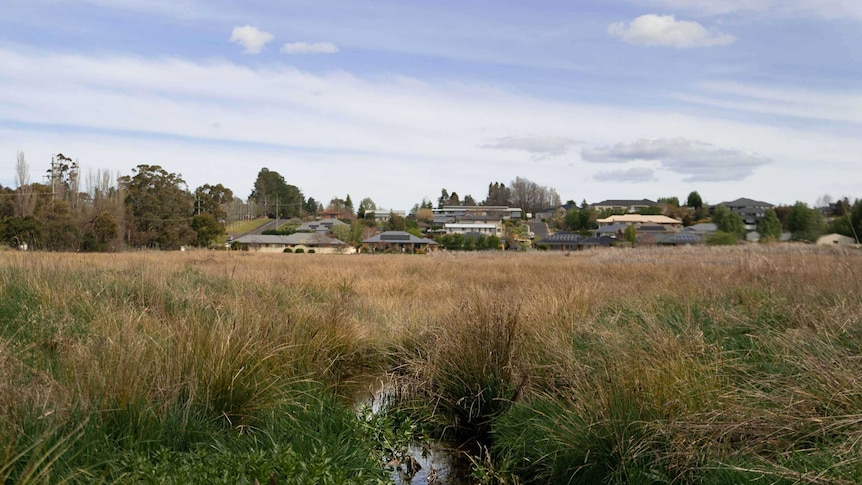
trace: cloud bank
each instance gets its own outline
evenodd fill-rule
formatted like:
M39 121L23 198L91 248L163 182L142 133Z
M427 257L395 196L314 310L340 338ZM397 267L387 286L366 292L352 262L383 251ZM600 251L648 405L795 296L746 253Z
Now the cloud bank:
M597 172L593 177L594 180L604 182L621 182L638 183L655 181L655 170L645 167L634 167L626 170L608 171Z
M482 148L491 149L523 151L538 156L559 156L564 154L570 150L573 146L577 145L577 141L571 138L555 136L524 136L520 137L512 136L507 136L496 139L493 143L486 144L481 146Z
M671 139L643 139L628 143L620 143L610 146L582 149L582 158L587 161L598 163L626 163L636 161L658 161L662 167L673 172L687 176L685 182L705 181L709 182L722 181L739 181L751 176L756 168L772 163L770 158L733 149L720 148L705 142L683 138Z
M281 47L281 52L287 54L333 54L339 52L339 48L333 44L328 42L309 43L303 42L296 42L292 43L286 43Z
M243 53L250 54L258 54L262 51L263 47L274 39L273 35L250 25L247 25L239 27L235 27L232 32L230 42L240 44L244 49Z
M652 46L667 46L677 48L708 47L732 44L736 40L734 36L714 30L708 30L699 23L692 21L676 20L673 15L664 15L648 14L638 17L629 23L619 22L611 24L608 28L608 33L619 38L628 44Z

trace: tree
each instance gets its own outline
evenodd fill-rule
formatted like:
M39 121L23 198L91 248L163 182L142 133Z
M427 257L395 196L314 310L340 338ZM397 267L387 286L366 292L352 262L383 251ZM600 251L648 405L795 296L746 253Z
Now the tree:
M732 211L723 205L719 205L714 209L712 221L716 224L718 231L733 234L738 238L744 238L746 233L745 225L740 215Z
M547 207L557 207L561 205L559 196L554 189L550 189L524 178L518 177L511 183L511 199L509 205L520 208L523 214L532 213L536 213Z
M629 224L626 228L624 232L624 237L627 242L631 243L632 247L634 247L637 241L638 234L637 233L637 229L634 224Z
M699 209L703 206L703 202L701 197L697 191L692 191L688 196L686 205L695 209Z
M434 219L434 214L432 210L428 208L419 208L416 213L416 220L429 224L433 223Z
M477 204L475 200L472 196L468 194L464 198L462 202L463 207L464 206L476 206Z
M406 231L406 223L405 218L392 212L390 212L388 221L384 225L384 231Z
M202 213L194 216L191 221L191 228L195 231L196 235L194 243L197 247L206 247L215 242L225 231L224 225L217 220L213 214L209 213Z
M438 209L442 209L448 202L450 197L448 191L444 187L441 191L441 195L438 199Z
M35 208L35 197L30 188L30 181L29 166L26 161L24 153L18 151L16 166L16 181L17 187L15 215L21 217L32 215Z
M674 208L679 207L680 202L678 197L673 196L671 197L662 197L658 199L657 203L660 205L665 205Z
M249 198L255 201L267 216L271 217L290 218L300 216L306 204L302 193L298 187L287 184L281 175L264 167L260 170Z
M120 184L126 194L125 203L128 222L130 244L139 247L155 247L163 249L176 249L183 245L189 244L197 237L190 226L193 203L191 195L184 188L186 184L179 174L170 173L157 165L138 165L133 171L134 175L121 177Z
M813 242L820 236L825 228L825 222L821 213L818 208L809 208L804 202L797 202L791 208L786 220L787 228L791 233L793 240Z
M776 241L780 239L782 228L781 223L774 210L768 208L765 212L764 217L757 225L757 230L760 235L762 241Z
M92 233L94 237L96 245L93 251L107 251L109 245L119 234L119 227L117 221L111 213L107 211L102 211L93 219L92 226Z
M368 211L376 211L377 207L376 203L369 197L364 197L360 202L357 212L357 216L363 219Z
M226 209L233 200L234 196L232 191L221 184L214 185L206 184L195 189L195 214L201 214L205 213L212 214L216 221L223 221L227 219L227 214Z
M489 185L487 198L482 203L482 205L491 206L507 206L510 201L510 191L504 184L497 182Z
M33 249L42 248L44 243L43 228L42 222L33 216L19 217L5 217L0 223L0 238L10 246L17 247L26 244Z
M318 203L313 197L309 197L305 205L305 213L312 216L316 216L318 212Z
M64 200L57 199L51 201L47 206L43 215L44 221L43 225L44 229L44 247L51 251L74 251L80 248L80 232L75 221L74 215L70 209L69 203Z
M660 206L649 206L638 209L638 213L642 215L661 215L663 211Z

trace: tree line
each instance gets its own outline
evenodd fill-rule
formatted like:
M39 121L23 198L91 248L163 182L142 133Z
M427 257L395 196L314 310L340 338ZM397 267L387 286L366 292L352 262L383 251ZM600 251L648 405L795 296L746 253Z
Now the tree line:
M0 241L10 246L57 251L115 251L127 248L175 249L185 246L209 246L223 237L228 222L264 216L288 220L325 214L356 224L339 229L341 240L357 243L375 230L406 230L420 236L419 224L431 225L434 203L426 199L415 205L409 219L392 214L381 228L366 214L380 210L374 201L366 197L356 207L349 193L345 198L333 197L326 206L311 197L306 198L300 188L287 182L281 174L264 167L259 171L251 195L244 201L222 184L205 184L191 191L180 174L172 173L157 165L140 164L127 176L106 171L91 172L82 178L77 162L60 153L53 157L43 184L29 181L29 166L20 152L16 164L16 188L0 188ZM564 214L546 222L556 229L586 232L596 228L596 220L614 214L594 210L584 201L579 205L570 200L563 206L557 191L518 176L507 185L499 182L490 183L484 200L476 200L469 194L462 197L443 188L436 206L504 206L521 208L522 214L537 213L549 207L564 207ZM833 208L832 218L828 221L818 208L812 208L801 202L768 210L757 228L762 240L778 239L783 232L790 232L794 240L813 241L824 232L836 232L858 240L862 234L862 199L852 203L846 197L835 202L824 196L823 204ZM694 190L682 205L678 197L661 197L656 207L644 208L642 214L664 214L681 219L684 225L710 221L717 223L719 234L714 241L730 243L745 237L746 228L739 215L721 206L710 208ZM443 242L446 246L469 247L496 246L497 241L462 242L451 238Z

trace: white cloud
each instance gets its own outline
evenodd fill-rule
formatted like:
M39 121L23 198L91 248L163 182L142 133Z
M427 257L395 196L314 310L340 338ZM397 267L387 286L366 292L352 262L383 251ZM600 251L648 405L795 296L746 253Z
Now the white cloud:
M241 27L234 27L230 40L230 42L237 43L244 47L244 53L249 54L256 54L260 53L264 46L275 38L273 35L250 25L246 25Z
M339 52L339 48L333 44L328 42L309 43L303 42L295 42L291 43L286 43L281 47L281 52L287 54L331 54Z
M743 12L762 11L797 16L819 16L825 18L862 18L862 3L858 0L633 0L638 3L706 15L722 15Z
M655 171L647 167L634 167L626 170L606 171L598 172L592 176L594 180L604 182L624 182L637 183L650 182L655 180Z
M629 23L621 22L611 24L608 28L608 33L619 38L630 44L654 46L668 46L677 48L706 47L732 44L735 40L734 36L716 31L707 29L700 24L693 21L676 20L673 15L664 15L648 14L638 17Z
M571 138L556 136L525 136L521 137L509 136L496 139L493 143L481 145L482 148L490 149L513 150L524 151L537 156L558 156L563 155L567 152L579 142Z
M794 117L812 120L824 120L836 122L862 123L862 94L849 92L845 93L835 93L797 89L789 89L728 82L710 82L700 85L705 93L692 94L680 93L672 95L673 98L692 103L740 111Z
M688 194L693 188L679 179L716 180L695 173L705 157L722 147L734 147L727 156L758 152L750 165L718 164L732 174L754 170L746 182L764 200L791 202L828 193L862 196L849 182L862 180L862 166L858 162L862 138L852 134L751 122L675 113L669 108L650 110L534 97L489 84L379 76L369 80L341 70L318 75L281 64L253 68L224 60L195 61L184 59L110 55L90 56L0 46L0 107L0 154L12 158L18 149L25 152L33 168L58 151L81 160L84 167L106 167L126 173L137 163L159 163L169 171L182 173L191 188L206 183L224 183L241 196L247 195L261 166L276 170L317 200L361 192L387 207L408 208L425 196L436 199L442 187L480 198L491 181L509 181L520 175L555 189L565 198L596 200L611 197L627 198L628 182L591 184L595 171L610 167L584 162L573 140L601 147L625 140L688 139L693 166L685 155L629 162L613 168L653 167L655 179L670 193ZM567 150L565 155L537 164L483 146L493 145L539 155ZM738 183L697 187L707 199L720 200L738 197ZM387 184L379 183L379 173L387 173ZM321 173L345 174L340 177L320 177ZM753 167L768 157L776 162ZM12 167L7 169L9 182L15 179ZM44 76L53 70L65 76ZM512 135L538 133L555 136Z
M753 174L755 169L773 162L770 158L734 149L721 148L701 141L682 138L673 139L643 139L628 143L619 143L615 145L593 148L585 148L582 152L582 157L587 161L599 163L625 163L635 161L658 161L664 169L687 176L686 181L736 181L743 180Z

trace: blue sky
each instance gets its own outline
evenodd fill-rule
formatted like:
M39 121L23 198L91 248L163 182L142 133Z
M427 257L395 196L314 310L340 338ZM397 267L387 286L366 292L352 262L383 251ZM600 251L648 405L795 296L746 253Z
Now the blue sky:
M16 152L24 152L34 181L39 181L54 154L61 152L78 160L83 171L107 170L123 175L140 163L157 164L184 177L190 187L221 182L245 199L261 166L278 172L313 198L325 202L336 196L371 197L383 208L408 209L426 197L435 201L442 188L482 200L490 182L509 182L519 176L556 189L563 199L684 197L694 189L712 204L744 196L776 203L815 202L820 195L862 197L862 2L855 0L783 0L367 1L77 0L0 0L0 185L13 186Z

